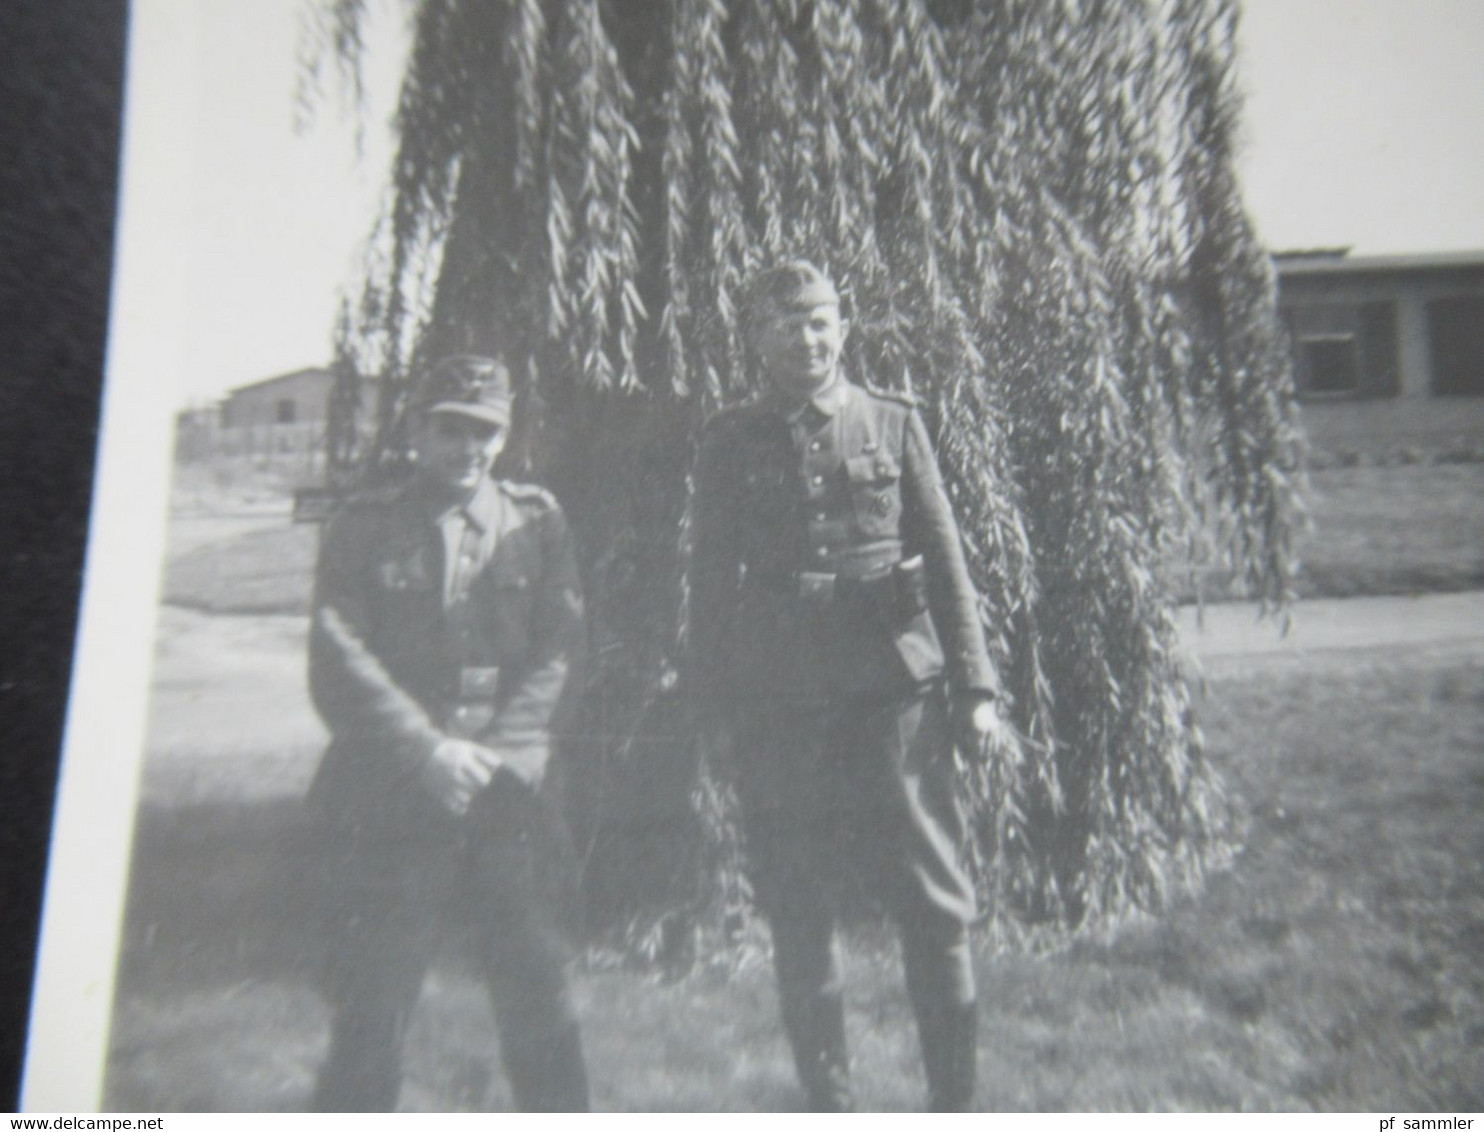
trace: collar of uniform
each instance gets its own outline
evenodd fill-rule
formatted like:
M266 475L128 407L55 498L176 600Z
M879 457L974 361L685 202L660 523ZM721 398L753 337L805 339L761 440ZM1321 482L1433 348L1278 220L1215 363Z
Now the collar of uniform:
M482 533L492 528L498 520L499 493L494 481L486 475L470 497L461 504L449 505L425 495L427 513L435 526L441 526L455 515L459 515L470 525Z
M464 505L463 512L468 522L481 532L488 531L496 525L500 503L499 491L494 480L486 474L481 481L473 496Z
M843 405L848 394L845 378L837 372L831 381L804 401L800 403L780 408L781 413L789 424L797 423L807 411L811 408L826 417L833 417Z

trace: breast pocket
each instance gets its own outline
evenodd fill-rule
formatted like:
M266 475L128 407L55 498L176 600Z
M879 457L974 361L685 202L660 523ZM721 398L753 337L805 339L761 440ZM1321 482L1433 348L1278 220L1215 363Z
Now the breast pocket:
M861 533L873 537L896 537L899 533L901 511L900 468L896 461L886 456L868 455L847 459L846 470L855 524Z
M375 582L372 606L375 639L378 651L386 656L419 658L430 654L441 623L442 609L441 581L426 550L420 547L387 557L375 564Z
M770 514L784 509L789 501L791 483L788 474L783 467L768 465L749 467L741 476L741 500L744 511L751 514Z

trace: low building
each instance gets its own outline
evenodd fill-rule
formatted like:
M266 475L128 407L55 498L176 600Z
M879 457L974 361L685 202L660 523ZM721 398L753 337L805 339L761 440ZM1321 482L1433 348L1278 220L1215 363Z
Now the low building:
M229 391L222 405L220 422L223 428L236 428L284 425L323 424L326 420L335 375L327 368L305 368L237 387Z
M1310 435L1318 446L1372 448L1484 442L1484 252L1423 255L1350 257L1344 250L1280 253L1274 257L1279 280L1279 308L1291 338L1296 382Z

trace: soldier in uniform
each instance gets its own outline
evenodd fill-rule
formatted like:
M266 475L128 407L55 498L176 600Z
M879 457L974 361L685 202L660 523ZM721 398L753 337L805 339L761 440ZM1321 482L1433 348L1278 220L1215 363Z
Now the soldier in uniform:
M505 1067L517 1105L524 1110L586 1110L589 1098L578 1024L568 990L576 877L571 841L552 802L548 769L551 721L584 641L583 611L572 543L561 509L544 489L492 479L491 468L505 441L511 406L508 372L492 359L457 357L438 364L422 382L409 409L416 470L403 484L350 501L324 532L317 571L309 656L310 693L333 738L311 788L310 803L327 830L334 905L326 975L334 1014L330 1050L313 1099L319 1110L391 1110L398 1100L405 1030L435 947L455 924L472 943L494 1005Z
M748 341L764 376L765 395L708 421L697 466L694 503L691 635L694 679L703 710L731 734L753 887L771 927L782 1019L810 1105L820 1111L852 1108L836 928L842 880L852 873L880 898L900 929L907 988L915 1012L932 1109L963 1110L973 1101L977 1018L968 929L975 912L973 892L960 858L965 826L954 793L953 745L979 753L999 724L995 701L998 683L986 649L960 540L924 425L909 398L873 393L845 379L839 360L848 329L835 287L814 265L792 260L763 273L754 282L748 308Z

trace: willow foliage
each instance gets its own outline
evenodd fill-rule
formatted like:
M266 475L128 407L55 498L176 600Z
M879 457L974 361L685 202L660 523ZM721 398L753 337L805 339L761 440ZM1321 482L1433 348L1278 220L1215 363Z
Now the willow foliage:
M916 393L933 434L1023 741L974 775L981 890L996 927L1086 922L1159 903L1217 859L1228 844L1221 787L1205 759L1175 638L1169 563L1226 567L1268 602L1285 600L1298 441L1268 262L1244 216L1235 180L1234 0L424 0L406 5L415 38L397 116L401 141L388 212L342 344L347 386L357 371L388 375L374 462L394 448L397 398L421 359L465 349L503 352L521 375L522 425L511 458L559 492L582 539L594 626L577 806L604 915L683 908L713 893L689 870L734 852L717 783L700 780L676 667L683 615L686 481L701 420L756 389L739 322L739 291L755 266L786 253L818 260L845 286L854 326L846 361L855 381ZM322 51L354 68L365 3L330 0L318 11Z

